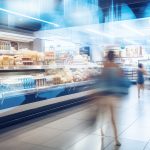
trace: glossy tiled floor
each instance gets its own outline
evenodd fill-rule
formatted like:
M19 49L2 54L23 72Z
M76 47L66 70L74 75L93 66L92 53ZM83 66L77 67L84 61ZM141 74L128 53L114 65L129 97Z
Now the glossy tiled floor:
M49 115L23 123L1 131L0 140L0 150L103 150L101 149L110 150L150 150L150 91L145 90L140 100L137 99L137 91L136 87L132 87L129 96L122 100L120 104L116 106L116 121L118 129L119 137L122 145L119 147L114 146L114 136L112 130L111 124L109 118L105 112L105 120L103 120L103 126L104 136L101 136L100 127L101 121L98 121L96 125L91 127L89 122L90 116L96 111L94 103L82 105Z

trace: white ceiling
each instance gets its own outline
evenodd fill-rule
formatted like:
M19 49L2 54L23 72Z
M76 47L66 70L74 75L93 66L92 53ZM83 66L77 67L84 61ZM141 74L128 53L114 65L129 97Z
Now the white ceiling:
M112 22L101 24L97 24L85 26L83 26L68 28L61 29L51 30L40 31L35 33L35 36L38 37L49 39L54 38L52 39L59 38L64 40L68 40L77 43L75 42L84 43L82 42L89 43L94 43L100 45L119 45L117 44L132 45L138 44L143 45L150 45L150 18L145 18L143 19L139 19L124 21Z

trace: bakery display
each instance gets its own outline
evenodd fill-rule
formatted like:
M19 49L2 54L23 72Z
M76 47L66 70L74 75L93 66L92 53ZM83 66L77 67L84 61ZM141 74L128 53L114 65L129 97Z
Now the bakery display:
M21 66L25 66L40 65L40 66L43 65L48 65L55 64L54 53L53 55L50 53L45 53L29 50L21 50L17 53L14 53L14 55L10 54L4 54L0 55L0 67L3 68L15 66L16 67Z
M7 91L20 90L45 87L56 86L56 85L72 83L86 81L90 80L93 75L99 73L93 69L86 67L85 69L84 67L90 64L89 59L87 55L74 54L68 51L55 51L40 52L27 49L19 49L18 51L14 51L10 49L8 53L6 51L7 47L7 43L5 46L1 46L0 49L4 49L0 54L0 66L1 70L9 69L13 70L14 69L22 69L38 67L43 69L44 67L44 72L34 73L33 74L29 73L30 75L27 74L21 75L18 74L8 79L4 76L1 81L1 85L3 85L3 90L4 88L7 93ZM2 52L5 50L5 53Z
M87 56L85 55L78 55L80 54L74 55L74 56L69 53L62 52L61 54L59 51L59 53L51 51L47 52L39 52L31 50L25 49L20 49L20 50L14 53L2 54L0 56L0 67L3 68L22 67L23 69L23 66L32 66L37 65L35 66L40 66L47 65L45 66L62 65L88 65L89 61Z
M11 42L2 40L0 40L0 50L10 50L11 48Z

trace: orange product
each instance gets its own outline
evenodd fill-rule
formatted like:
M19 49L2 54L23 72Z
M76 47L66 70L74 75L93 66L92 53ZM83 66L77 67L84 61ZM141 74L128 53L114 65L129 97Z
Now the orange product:
M45 52L45 59L54 59L55 57L55 56L54 52Z

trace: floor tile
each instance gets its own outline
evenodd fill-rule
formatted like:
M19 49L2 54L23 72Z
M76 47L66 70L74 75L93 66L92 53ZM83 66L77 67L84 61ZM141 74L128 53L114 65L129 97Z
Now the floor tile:
M84 111L80 112L73 114L67 117L69 118L81 120L83 120L87 121L91 119L91 115L92 117L95 113L95 111Z
M133 125L140 126L142 128L150 128L150 115L148 116L139 117L136 121L135 121Z
M26 133L16 137L18 140L34 144L41 144L43 143L51 140L57 136L63 134L61 133L65 132L57 129L46 128L48 129L43 128L43 129L41 128L40 130L36 129L32 131L31 131L28 133Z
M19 141L9 140L4 143L0 143L0 149L3 150L48 150L48 148L49 147L39 146L41 145L36 145L29 143L21 142ZM51 150L56 150L52 148L51 148ZM50 147L49 149L50 150Z
M111 124L106 124L106 125L99 129L94 132L94 134L101 135L101 129L103 132L104 136L107 136L114 137L114 135L113 128ZM122 133L126 131L127 129L127 127L122 125L118 125L120 126L117 126L118 136Z
M122 138L126 138L134 140L142 141L147 142L150 138L150 129L145 127L141 127L138 123L138 125L136 124L134 124L126 130L121 136Z
M47 128L52 128L64 130L68 130L84 122L81 120L64 118L62 119L60 119L58 120L45 125L44 127Z
M113 141L113 138L109 137L105 137L101 138L103 137L96 135L90 135L86 137L74 145L67 150L99 150L103 149L109 144Z
M83 133L88 133L86 134L90 133L89 134L99 129L99 126L95 126L90 123L92 122L87 122L89 121L85 122L77 126L76 127L71 129L71 132L76 132L74 133L78 132Z
M72 145L79 141L83 138L87 136L87 134L81 133L77 132L79 133L68 132L66 132L64 133L59 136L55 137L56 138L52 140L42 144L44 146L52 147L55 148L59 148L65 150Z
M121 145L122 146L115 146L114 143L111 143L107 148L106 146L105 150L143 150L146 144L146 142L143 142L134 140L124 139L120 139Z
M150 142L145 146L144 150L150 150Z

